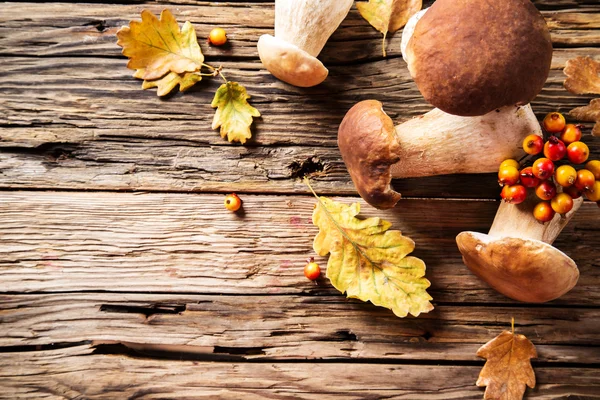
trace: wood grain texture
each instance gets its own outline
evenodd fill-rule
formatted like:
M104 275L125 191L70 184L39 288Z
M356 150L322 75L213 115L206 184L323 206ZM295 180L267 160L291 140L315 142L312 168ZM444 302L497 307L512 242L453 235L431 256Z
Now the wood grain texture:
M437 306L434 311L416 318L397 318L387 310L340 296L239 296L128 294L67 294L0 296L0 347L44 346L53 343L76 343L90 340L99 343L123 343L127 348L152 350L156 352L183 352L207 357L235 359L239 361L260 360L318 360L322 359L381 360L477 361L475 354L478 348L503 330L510 329L510 318L515 317L517 331L531 339L537 348L537 363L557 363L600 364L600 331L596 328L600 313L599 309L538 307L533 308L448 306Z
M4 385L0 398L12 399L17 398L80 398L99 399L130 398L161 399L167 398L188 399L208 398L213 399L263 399L267 398L288 399L424 399L481 399L484 390L473 385L482 366L449 366L421 365L309 363L219 363L198 361L158 360L115 354L96 354L93 347L82 346L50 351L5 354L0 360L0 377ZM535 390L527 389L527 398L537 399L576 398L594 399L599 397L600 380L596 369L584 368L570 369L535 367L537 384Z
M314 284L304 278L302 271L306 258L313 255L312 241L317 232L311 221L315 198L299 196L242 196L245 214L241 217L225 210L222 205L223 197L218 195L80 193L0 192L0 263L3 278L0 282L0 291L21 292L42 292L98 290L141 292L230 293L290 294L299 293L338 294L328 283ZM427 263L427 277L432 283L431 294L437 302L513 303L475 278L463 264L455 243L456 234L464 230L487 232L497 209L497 202L463 201L403 200L395 209L379 213L363 203L363 215L386 218L417 243L414 255ZM595 289L600 283L597 252L600 238L597 205L585 203L554 245L574 258L580 269L581 279L572 291L553 304L600 305L600 293ZM317 261L325 266L326 259L317 257ZM349 204L357 198L340 199Z

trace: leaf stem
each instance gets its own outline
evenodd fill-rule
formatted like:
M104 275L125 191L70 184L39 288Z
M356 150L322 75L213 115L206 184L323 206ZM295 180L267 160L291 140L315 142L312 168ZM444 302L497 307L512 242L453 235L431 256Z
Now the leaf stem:
M205 76L220 76L226 83L228 82L222 72L223 67L222 66L216 67L216 68L210 65L203 63L201 65L207 68L211 71L212 71L211 74L202 75Z
M511 323L512 333L514 336L514 331L515 331L514 327L514 323L515 321L514 317L511 317Z

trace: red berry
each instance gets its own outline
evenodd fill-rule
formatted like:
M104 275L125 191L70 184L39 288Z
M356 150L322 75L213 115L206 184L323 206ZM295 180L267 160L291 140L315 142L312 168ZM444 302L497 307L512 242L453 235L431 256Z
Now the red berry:
M535 192L538 197L543 200L550 200L555 197L557 192L555 184L551 180L547 180L542 182L536 187Z
M567 155L570 162L574 164L581 164L588 160L589 154L589 150L588 146L584 143L580 141L576 141L568 145L567 151Z
M566 121L563 115L557 112L552 112L547 114L542 123L544 129L549 133L559 133L564 129Z
M501 186L508 185L513 185L518 183L520 175L518 169L512 166L505 166L500 169L498 173L498 181Z
M580 126L572 124L567 124L564 129L560 134L560 139L567 145L580 140L582 136L582 132L581 131Z
M552 220L555 215L555 211L552 209L551 204L547 201L542 201L535 206L533 212L534 217L540 222L544 223Z
M233 193L226 196L224 201L224 205L227 210L234 212L238 211L240 208L242 203L240 198L234 193Z
M593 187L595 182L594 174L591 171L584 169L577 171L577 179L574 184L577 189L581 191L585 191Z
M535 134L531 134L526 137L523 142L523 149L527 154L534 155L539 154L543 150L544 146L544 142L542 137Z
M525 187L521 185L511 185L513 186L506 185L502 190L501 195L502 199L506 202L512 204L519 204L526 200L527 192Z
M582 192L573 186L571 186L569 187L563 188L563 192L568 194L574 199L576 199L582 196Z
M320 266L316 263L315 263L313 258L311 258L304 268L304 276L310 280L315 280L319 278L321 274Z
M538 186L540 182L540 179L536 177L533 173L532 167L527 167L523 169L522 168L520 175L520 181L522 185L528 188L532 188Z
M532 170L533 174L541 180L545 180L551 177L554 173L554 165L552 161L547 158L539 158L533 163Z
M550 136L548 140L544 146L544 153L545 157L553 161L558 161L565 157L567 150L565 144L555 136Z

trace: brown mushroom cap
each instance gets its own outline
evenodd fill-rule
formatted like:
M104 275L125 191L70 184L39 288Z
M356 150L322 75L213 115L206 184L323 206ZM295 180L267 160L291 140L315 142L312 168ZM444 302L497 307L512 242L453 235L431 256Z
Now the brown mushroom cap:
M506 237L502 238L495 238L485 234L473 232L462 232L457 236L456 240L464 262L471 271L497 291L513 299L526 302L540 303L553 300L563 295L573 288L577 282L579 276L579 272L575 262L564 253L550 245L540 241Z
M406 49L409 69L420 91L428 102L447 113L464 116L482 115L504 106L528 104L540 92L549 74L552 55L552 43L544 18L529 0L437 0L419 20Z
M374 100L366 100L356 104L346 114L338 130L338 145L346 166L361 197L371 205L377 208L384 209L394 207L401 196L391 188L391 166L399 161L400 146L396 140L394 124L389 116L383 111L381 102Z
M283 81L299 87L309 87L314 86L324 81L328 74L328 70L319 60L300 48L283 40L279 39L267 34L260 36L257 46L260 58L263 64L274 76Z

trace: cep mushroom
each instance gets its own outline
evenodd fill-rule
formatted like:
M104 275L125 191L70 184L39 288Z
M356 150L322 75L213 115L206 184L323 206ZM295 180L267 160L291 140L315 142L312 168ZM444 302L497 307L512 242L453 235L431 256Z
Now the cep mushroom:
M537 200L532 196L523 203L516 205L502 202L488 234L473 232L463 232L458 235L456 240L466 266L476 275L497 291L515 300L538 303L554 300L571 290L577 282L579 275L578 269L574 261L564 253L552 246L553 242L583 202L583 198L575 199L573 209L564 216L557 215L550 221L543 224L534 219L532 212Z
M384 111L380 102L375 100L366 100L356 104L347 113L338 129L338 145L346 166L361 197L374 207L383 209L393 207L401 196L391 188L391 179L460 173L495 172L502 161L509 158L520 158L524 153L521 146L523 139L530 134L542 135L541 127L529 105L521 107L511 106L477 117L460 117L435 109L420 117L412 119L395 127L391 119Z
M533 133L541 135L541 129L528 103L539 93L548 76L552 55L552 46L548 29L542 16L529 0L437 0L429 9L419 12L409 20L402 34L403 54L411 74L424 97L437 108L424 115L394 127L391 120L382 109L381 103L369 100L357 104L347 113L338 131L338 145L356 188L366 201L377 208L392 208L401 196L390 187L391 178L417 177L441 174L494 172L505 158L517 158L524 154L520 148L524 137Z
M257 44L259 56L263 64L274 76L283 81L299 87L309 87L314 86L324 81L328 74L327 68L316 58L331 35L337 28L348 13L354 0L275 0L275 37L267 34L261 36Z
M504 106L529 104L545 85L550 70L552 55L552 45L548 28L542 15L529 0L438 0L429 8L413 16L403 31L402 44L402 53L412 77L424 98L434 106L450 114L465 116L482 115Z

